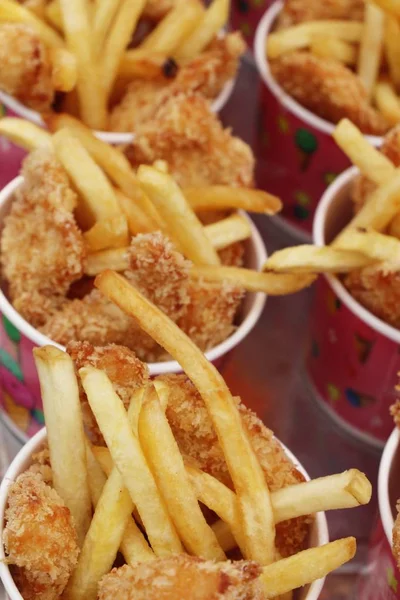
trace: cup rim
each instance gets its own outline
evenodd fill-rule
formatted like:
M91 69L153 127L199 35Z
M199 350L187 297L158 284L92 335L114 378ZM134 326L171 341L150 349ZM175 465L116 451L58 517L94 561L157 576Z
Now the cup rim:
M251 331L258 321L263 311L267 298L266 294L259 292L246 292L252 296L251 305L247 314L231 336L205 353L207 359L212 362L226 354L240 343ZM24 336L37 346L42 346L50 344L55 346L62 350L66 348L40 332L25 320L15 309L0 288L0 313L4 314ZM267 254L265 246L260 234L249 216L243 211L238 212L248 220L252 232L249 241L253 246L256 259L256 269L260 269L267 259ZM147 363L151 376L180 372L181 368L178 362L174 360L162 362ZM18 176L0 191L0 208L12 200L12 195L21 184L23 180L23 176Z
M258 71L263 81L270 91L278 101L282 105L299 119L319 131L331 136L335 129L336 125L316 115L312 112L304 107L283 90L283 89L272 76L266 54L266 40L271 31L276 19L284 6L283 0L275 0L271 6L267 9L259 23L256 31L254 43L254 53ZM375 147L380 146L382 142L382 136L369 135L365 135L366 139Z
M385 446L382 456L379 469L378 478L378 497L379 511L385 534L390 546L392 545L392 534L394 525L394 521L389 494L389 479L394 456L399 446L400 438L400 430L396 427L390 436Z
M338 297L355 316L359 318L367 325L383 336L400 345L400 331L374 315L357 301L348 291L338 278L330 274L324 274L323 276ZM350 167L341 174L335 180L327 189L323 195L317 207L314 218L313 227L313 240L315 245L320 246L325 246L325 226L327 215L332 204L334 203L338 193L345 187L349 186L360 173L357 167Z
M10 464L0 485L0 521L1 531L2 533L4 525L5 509L7 504L8 492L10 486L22 472L30 457L45 441L47 434L45 426L33 436L21 449ZM22 596L19 591L13 579L8 565L4 562L5 556L4 548L1 532L0 552L0 578L11 600L23 600ZM327 520L324 512L320 512L315 515L315 521L316 535L319 547L329 542L329 533ZM324 585L325 577L311 583L305 600L317 600ZM311 480L308 473L292 452L277 438L285 453L299 471L303 474L307 481Z

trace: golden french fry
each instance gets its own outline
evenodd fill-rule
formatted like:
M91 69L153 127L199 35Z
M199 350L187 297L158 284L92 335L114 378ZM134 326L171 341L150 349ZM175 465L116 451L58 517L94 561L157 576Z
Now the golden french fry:
M197 26L187 39L181 45L177 47L174 54L177 59L181 61L187 61L193 58L202 52L212 41L225 26L229 20L230 0L213 0L201 18Z
M385 37L384 42L385 54L389 69L390 79L397 90L400 91L400 22L397 18L387 14L386 19Z
M64 48L52 48L50 54L50 58L52 65L52 80L54 87L57 91L68 92L74 89L77 83L77 62L75 56L70 52Z
M389 235L394 237L398 239L400 239L400 214L399 212L393 219L389 225L388 232Z
M107 480L107 478L97 460L96 459L89 441L85 437L86 458L88 477L88 483L93 507L95 508L101 496L105 484Z
M142 520L152 547L156 555L161 556L182 552L182 546L160 495L137 438L132 431L123 403L115 392L110 381L105 373L91 367L80 368L79 374L91 408L110 451L115 464L122 476L125 485L139 513Z
M42 19L43 19L45 14L45 10L46 0L25 0L24 4L25 8L29 9L29 10Z
M130 80L136 78L153 79L162 75L168 78L174 75L178 70L178 66L175 61L163 53L134 49L136 50L129 50L125 52L119 67L118 73L118 77L124 80Z
M314 55L324 58L329 58L334 59L344 64L352 66L356 64L357 60L357 50L355 46L347 42L332 36L316 35L311 37L310 50Z
M273 598L280 595L303 586L325 576L353 558L356 551L356 541L354 537L350 537L332 542L322 546L305 550L288 558L280 560L271 565L264 567L263 572L260 578L262 582L266 598Z
M128 247L100 251L89 254L86 259L85 268L85 274L91 277L100 273L107 269L110 269L118 272L122 272L128 268L129 264L127 253Z
M338 247L332 248L328 246L320 247L312 245L301 245L280 250L271 255L264 265L262 270L289 273L344 273L370 265L374 260L360 252L347 250Z
M387 12L393 15L393 16L400 17L400 1L398 0L373 0L376 5L380 7L383 11Z
M55 31L41 19L32 12L20 4L11 0L1 0L0 5L0 22L20 22L28 24L34 29L45 44L51 47L64 47L64 42L57 32Z
M53 485L71 512L77 532L79 544L82 545L91 521L91 500L87 474L85 438L83 427L78 385L75 374L73 361L68 354L59 350L52 345L33 349L34 358L39 378L47 431L53 477Z
M400 99L395 90L391 82L382 80L375 84L374 95L375 103L380 112L391 126L397 125L400 121Z
M95 9L93 21L93 35L92 39L94 54L96 56L100 55L108 32L112 24L114 18L121 4L121 0L100 0Z
M89 252L94 252L110 248L125 248L129 242L129 237L127 220L123 214L120 214L107 219L102 220L95 223L90 230L86 231L83 235L86 242Z
M367 0L365 6L364 26L360 46L357 71L359 77L363 83L369 98L371 98L378 75L382 57L385 22L385 16L383 11L371 2Z
M32 150L41 147L52 148L52 136L43 129L25 120L12 117L5 117L0 119L0 134L10 140L17 145L27 150Z
M165 223L168 232L171 239L184 254L195 264L203 264L220 265L220 260L217 253L204 232L203 226L193 211L177 184L172 177L152 167L144 165L139 167L137 175L141 185L147 195L153 203Z
M320 35L334 37L347 42L355 43L360 42L363 32L363 24L355 21L333 20L323 20L302 23L270 34L267 40L267 55L269 59L274 59L285 53L304 48L311 46L313 36Z
M89 19L89 11L88 0L59 0L63 19L65 35L69 49L76 57L78 74L77 89L79 100L82 120L90 127L94 129L105 129L107 121L106 102L101 83L103 75L98 68L93 56L91 30Z
M269 493L262 470L252 448L248 437L243 427L237 407L225 382L214 366L205 357L195 344L162 312L148 301L120 275L111 271L106 271L96 277L95 285L103 294L136 319L142 329L158 343L178 362L197 388L205 403L219 440L238 498L246 543L246 557L258 561L261 565L274 561L274 546L275 530L271 503ZM115 415L109 414L115 422Z
M153 217L152 219L153 212L145 212L142 207L143 207L144 203L150 202L140 187L138 187L131 190L130 197L117 189L115 191L121 210L124 214L127 221L130 233L133 235L140 233L147 233L166 228L160 226L160 223L155 223ZM157 217L161 222L161 219L157 213ZM136 194L136 200L134 197Z
M54 134L52 140L56 154L80 194L80 201L77 211L77 218L84 228L92 226L95 222L108 219L121 214L119 206L113 188L101 169L94 161L76 136L67 129L61 129Z
M183 191L185 197L191 206L195 211L204 211L235 208L257 213L269 215L273 215L279 212L282 208L282 204L279 198L261 190L257 190L242 188L233 188L226 186L211 186L202 188L184 188Z
M355 229L351 229L345 231L340 238L340 244L335 245L338 248L360 252L374 260L385 263L383 268L398 270L400 265L400 241L391 235L387 235L374 231L370 231Z
M59 2L59 0L53 0L44 6L44 13L46 18L50 23L50 24L61 32L63 32L63 21L61 9Z
M251 237L251 227L249 221L244 217L234 213L233 215L204 227L204 231L215 249L220 250L234 243L247 239Z

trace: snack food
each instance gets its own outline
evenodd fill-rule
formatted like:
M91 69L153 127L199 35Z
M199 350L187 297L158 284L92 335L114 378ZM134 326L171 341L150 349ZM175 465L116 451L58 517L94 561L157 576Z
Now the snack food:
M128 349L112 346L106 349L93 348L88 344L76 344L70 351L75 358L53 347L43 347L34 351L44 398L51 472L47 468L45 484L40 461L46 460L46 452L33 459L34 466L11 484L11 496L23 487L25 476L39 478L49 495L53 485L69 511L76 510L76 498L63 498L58 476L66 477L67 470L60 460L70 443L71 426L75 423L74 438L80 448L87 448L86 480L95 509L76 564L64 592L70 599L108 597L114 593L132 598L143 593L143 586L168 598L181 598L183 584L187 593L208 599L218 589L223 598L273 598L320 577L354 556L355 540L350 538L302 551L306 542L311 511L356 506L368 503L372 489L366 477L356 470L307 483L269 431L238 399L234 400L221 376L183 332L123 278L109 270L97 277L96 286L122 306L180 363L187 375L157 378L154 382L138 377ZM42 570L40 563L23 563L24 552L31 541L18 534L11 541L8 531L13 531L15 515L10 506L6 511L5 535L7 554L12 555L14 579ZM57 389L60 376L68 389L79 389L80 400L92 411L93 427L88 431L91 442L86 439L75 408L64 427L59 417L65 390ZM239 543L244 562L226 562L224 554ZM225 520L224 524L199 509L199 500ZM111 571L119 548L127 566ZM49 584L43 591L44 597L59 598L60 586L56 590ZM181 543L190 544L192 558L185 555ZM95 431L98 443L104 438L107 446L92 445ZM18 496L22 506L30 501L21 492ZM287 558L278 561L274 545ZM73 406L79 408L78 394L74 391ZM277 528L275 541L275 523L282 521L282 529ZM71 550L68 568L75 562ZM159 589L161 576L165 582L165 588ZM227 586L219 587L220 578L225 580ZM205 585L197 586L201 575ZM36 525L33 516L29 527ZM76 468L70 459L70 470ZM24 589L24 598L31 597Z
M5 0L0 8L0 43L3 68L0 77L0 89L28 107L43 115L60 109L79 117L85 124L96 130L133 133L137 126L149 120L160 103L180 92L197 92L212 102L236 76L240 58L245 50L245 43L239 33L220 34L229 17L229 0L216 0L206 9L200 0L165 3L156 8L141 0L137 3L130 0L112 1L94 6L92 0L45 0L38 5Z

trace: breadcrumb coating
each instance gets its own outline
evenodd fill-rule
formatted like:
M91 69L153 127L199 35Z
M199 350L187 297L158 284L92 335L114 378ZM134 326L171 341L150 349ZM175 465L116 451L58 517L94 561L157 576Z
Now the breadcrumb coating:
M186 555L182 554L171 557L161 558L145 563L137 563L131 566L126 565L112 571L101 580L99 588L99 600L149 600L156 597L160 600L181 600L188 597L192 600L262 600L264 596L261 583L258 579L262 569L256 563L248 561L215 563Z
M297 23L309 21L329 19L344 19L362 21L364 17L364 10L365 4L364 0L285 0L284 6L281 14L279 18L279 27L288 27Z
M70 512L54 489L47 485L39 475L28 471L19 476L9 489L8 506L5 514L6 526L3 533L3 538L7 555L7 562L13 565L13 576L24 600L55 600L59 598L66 586L70 575L77 562L79 552L76 533Z
M271 62L271 71L274 77L286 92L302 105L317 115L335 124L343 118L348 118L365 134L383 135L388 129L388 124L382 115L369 104L365 88L356 74L339 62L332 59L322 58L305 51L295 51L283 55Z
M5 23L0 25L0 89L13 96L23 104L33 109L44 112L49 110L54 99L55 91L52 82L52 68L47 48L29 25L17 23Z

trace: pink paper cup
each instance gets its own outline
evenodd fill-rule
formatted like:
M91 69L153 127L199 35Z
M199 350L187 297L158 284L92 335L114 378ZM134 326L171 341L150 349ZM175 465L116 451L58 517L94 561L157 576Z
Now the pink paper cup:
M15 481L17 477L29 467L32 461L32 455L38 452L43 446L47 438L46 429L43 428L30 440L24 445L9 467L1 483L0 490L0 520L2 532L4 528L5 511L7 506L8 493L10 485ZM328 528L325 513L317 513L311 527L309 539L309 548L323 545L329 542ZM23 600L12 577L9 567L4 561L5 555L3 544L1 542L0 549L0 577L10 600ZM324 579L320 579L296 592L295 600L317 600L320 594L324 584ZM303 467L297 460L295 456L282 444L286 454L293 462L306 479L311 480Z
M250 48L252 48L257 27L259 22L267 8L271 5L272 0L233 0L231 4L231 16L230 25L233 30L240 30L247 42Z
M310 330L311 342L307 365L308 372L322 406L352 435L381 448L393 429L393 423L389 413L389 408L396 398L395 389L400 369L400 331L376 317L354 299L338 278L331 275L325 275L318 280ZM350 188L359 171L354 166L337 178L324 195L316 212L313 231L314 242L318 247L329 243L350 219L352 215Z
M293 235L308 242L311 238L314 215L321 196L336 177L340 173L350 166L350 161L334 141L332 137L335 125L313 114L288 95L272 77L266 54L266 41L283 6L282 1L276 1L266 12L257 29L254 48L258 71L264 84L261 88L260 121L258 129L257 152L258 161L257 170L257 185L279 196L283 202L282 217L276 217L277 221ZM365 136L375 146L380 146L383 138L375 136Z
M16 146L6 138L0 136L0 190L19 174L19 172L22 160L26 154L26 152L20 148ZM1 103L1 97L0 99L0 118L5 116L10 117L15 115L11 110Z
M38 380L32 354L33 348L50 344L64 348L39 332L19 315L7 298L4 281L2 281L0 289L0 399L4 422L22 444L43 426L44 421ZM259 320L265 306L266 296L262 293L247 293L242 304L238 318L238 326L232 335L206 353L207 358L219 367L229 354L251 331ZM267 258L266 250L262 238L250 219L246 214L240 211L249 221L252 231L251 238L246 242L245 255L245 264L250 268L260 270ZM14 192L22 182L22 177L17 177L0 192L0 224L9 212ZM150 374L154 376L162 374L181 372L181 366L175 361L149 363Z
M382 456L378 479L379 518L370 542L367 567L359 578L357 597L363 600L393 600L400 599L400 574L392 553L392 536L396 503L400 496L399 476L400 470L400 461L399 444L400 438L398 429L395 429L389 438Z

